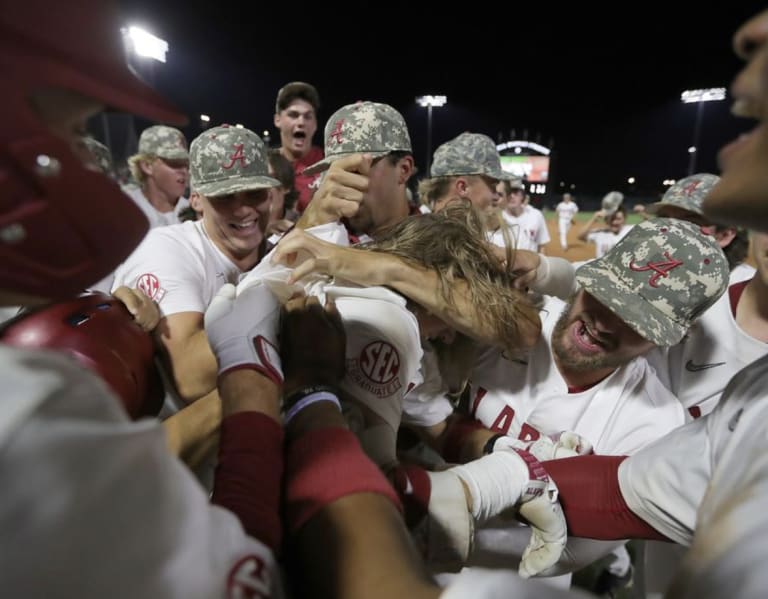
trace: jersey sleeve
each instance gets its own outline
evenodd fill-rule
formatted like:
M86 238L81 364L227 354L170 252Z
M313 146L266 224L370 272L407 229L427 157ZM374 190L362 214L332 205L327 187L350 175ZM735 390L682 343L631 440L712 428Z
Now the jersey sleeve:
M446 395L447 387L444 383L439 370L438 357L432 345L428 342L423 345L424 354L422 358L421 367L423 382L407 393L403 401L403 415L402 419L405 424L422 427L430 427L445 421L454 411L453 405Z
M4 554L0 583L9 597L47 596L55 580L56 596L129 598L134 597L282 597L275 561L267 546L245 534L234 514L209 504L207 496L185 467L168 453L162 427L155 421L127 422L116 400L101 382L73 365L44 363L37 356L18 366L25 376L21 392L44 394L37 408L0 445L0 476L5 483L0 514L5 546L16 548Z
M205 274L197 255L167 231L166 226L151 231L140 245L116 271L112 291L122 285L132 288L138 288L157 303L163 316L184 312L195 312L204 313L207 306L204 296Z
M686 545L690 544L696 520L696 513L711 477L710 442L707 430L707 417L692 422L668 434L624 461L619 468L619 484L626 503L633 512L663 534L681 544Z

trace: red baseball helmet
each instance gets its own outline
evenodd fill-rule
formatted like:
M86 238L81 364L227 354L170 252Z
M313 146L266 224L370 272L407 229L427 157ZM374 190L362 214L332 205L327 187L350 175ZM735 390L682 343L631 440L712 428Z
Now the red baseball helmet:
M182 124L186 119L135 76L126 63L116 8L107 0L70 0L66 2L0 0L0 79L4 84L0 100L0 290L45 298L71 297L107 275L131 252L145 234L149 224L139 209L105 176L85 168L67 143L53 134L34 106L33 95L45 90L66 90L110 107L141 115L150 119Z
M154 344L150 334L142 330L121 302L110 295L92 292L75 299L52 304L21 315L9 321L0 328L0 342L12 346L31 349L50 349L64 352L101 377L116 393L131 418L136 419L143 416L156 416L162 406L164 395L163 385L154 361Z

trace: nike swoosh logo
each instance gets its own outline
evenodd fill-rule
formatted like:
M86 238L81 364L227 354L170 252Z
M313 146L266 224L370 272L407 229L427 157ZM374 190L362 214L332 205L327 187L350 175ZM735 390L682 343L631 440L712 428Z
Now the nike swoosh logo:
M717 367L726 364L726 362L712 363L706 364L695 364L692 360L688 360L685 365L685 369L690 372L696 372L705 370Z
M733 432L735 429L739 421L743 411L743 408L738 410L732 417L729 421L728 426L729 431Z

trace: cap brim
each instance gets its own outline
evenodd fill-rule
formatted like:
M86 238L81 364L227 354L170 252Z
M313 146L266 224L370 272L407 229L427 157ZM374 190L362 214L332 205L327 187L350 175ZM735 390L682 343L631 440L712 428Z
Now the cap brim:
M641 295L623 284L620 275L603 266L599 259L580 266L576 272L576 280L582 288L602 304L612 311L632 329L642 337L660 347L667 347L679 343L687 333L687 328L675 322L661 312Z
M214 198L241 192L245 192L282 186L280 181L268 176L257 176L255 177L241 177L206 183L193 186L194 191L209 198Z
M163 159L170 160L189 160L189 154L187 150L181 151L182 150L174 152L165 152L157 154L158 157Z
M348 152L336 154L331 156L327 156L323 159L315 163L304 169L303 173L311 175L322 172L328 169L332 163L344 157L359 154L365 154L376 158L390 154L393 150L386 150L388 151L372 152L368 151L362 152Z
M646 212L650 214L656 214L662 209L666 207L671 207L688 212L692 215L700 216L704 217L703 212L694 210L687 206L674 202L667 202L661 201L650 205L646 207Z

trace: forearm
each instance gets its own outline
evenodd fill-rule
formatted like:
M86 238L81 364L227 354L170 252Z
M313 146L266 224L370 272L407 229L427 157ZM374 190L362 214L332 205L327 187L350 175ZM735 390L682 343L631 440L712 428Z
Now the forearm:
M169 451L180 458L188 465L193 468L212 454L218 442L219 432L222 417L221 408L221 403L218 392L215 390L167 419L163 423L166 435Z
M517 306L518 315L514 322L518 328L515 343L508 343L501 337L496 323L489 319L481 306L476 306L472 300L467 283L461 280L454 281L452 288L452 303L448 303L442 295L439 277L433 270L409 264L393 256L388 256L378 266L379 275L383 280L382 284L389 286L427 309L457 330L471 338L490 345L513 345L518 348L528 348L537 341L540 333L540 323L537 311L523 296Z
M578 288L575 277L575 270L572 263L567 260L556 257L548 257L541 255L535 278L529 285L529 290L538 293L558 297L562 299L568 299Z
M165 349L167 365L171 372L176 389L180 397L186 402L190 403L195 401L215 390L218 367L216 358L211 350L205 330L200 329L185 339L177 339L172 336L161 332L161 342Z
M577 238L581 241L585 242L589 233L590 233L594 226L597 217L595 213L590 219L584 226L580 228L577 234Z
M440 591L429 579L408 537L391 488L375 466L366 458L353 436L344 429L344 421L337 408L328 402L320 402L305 409L296 416L289 427L286 478L288 523L295 532L294 543L298 551L303 583L313 596L341 598L406 596L411 597L437 597Z

